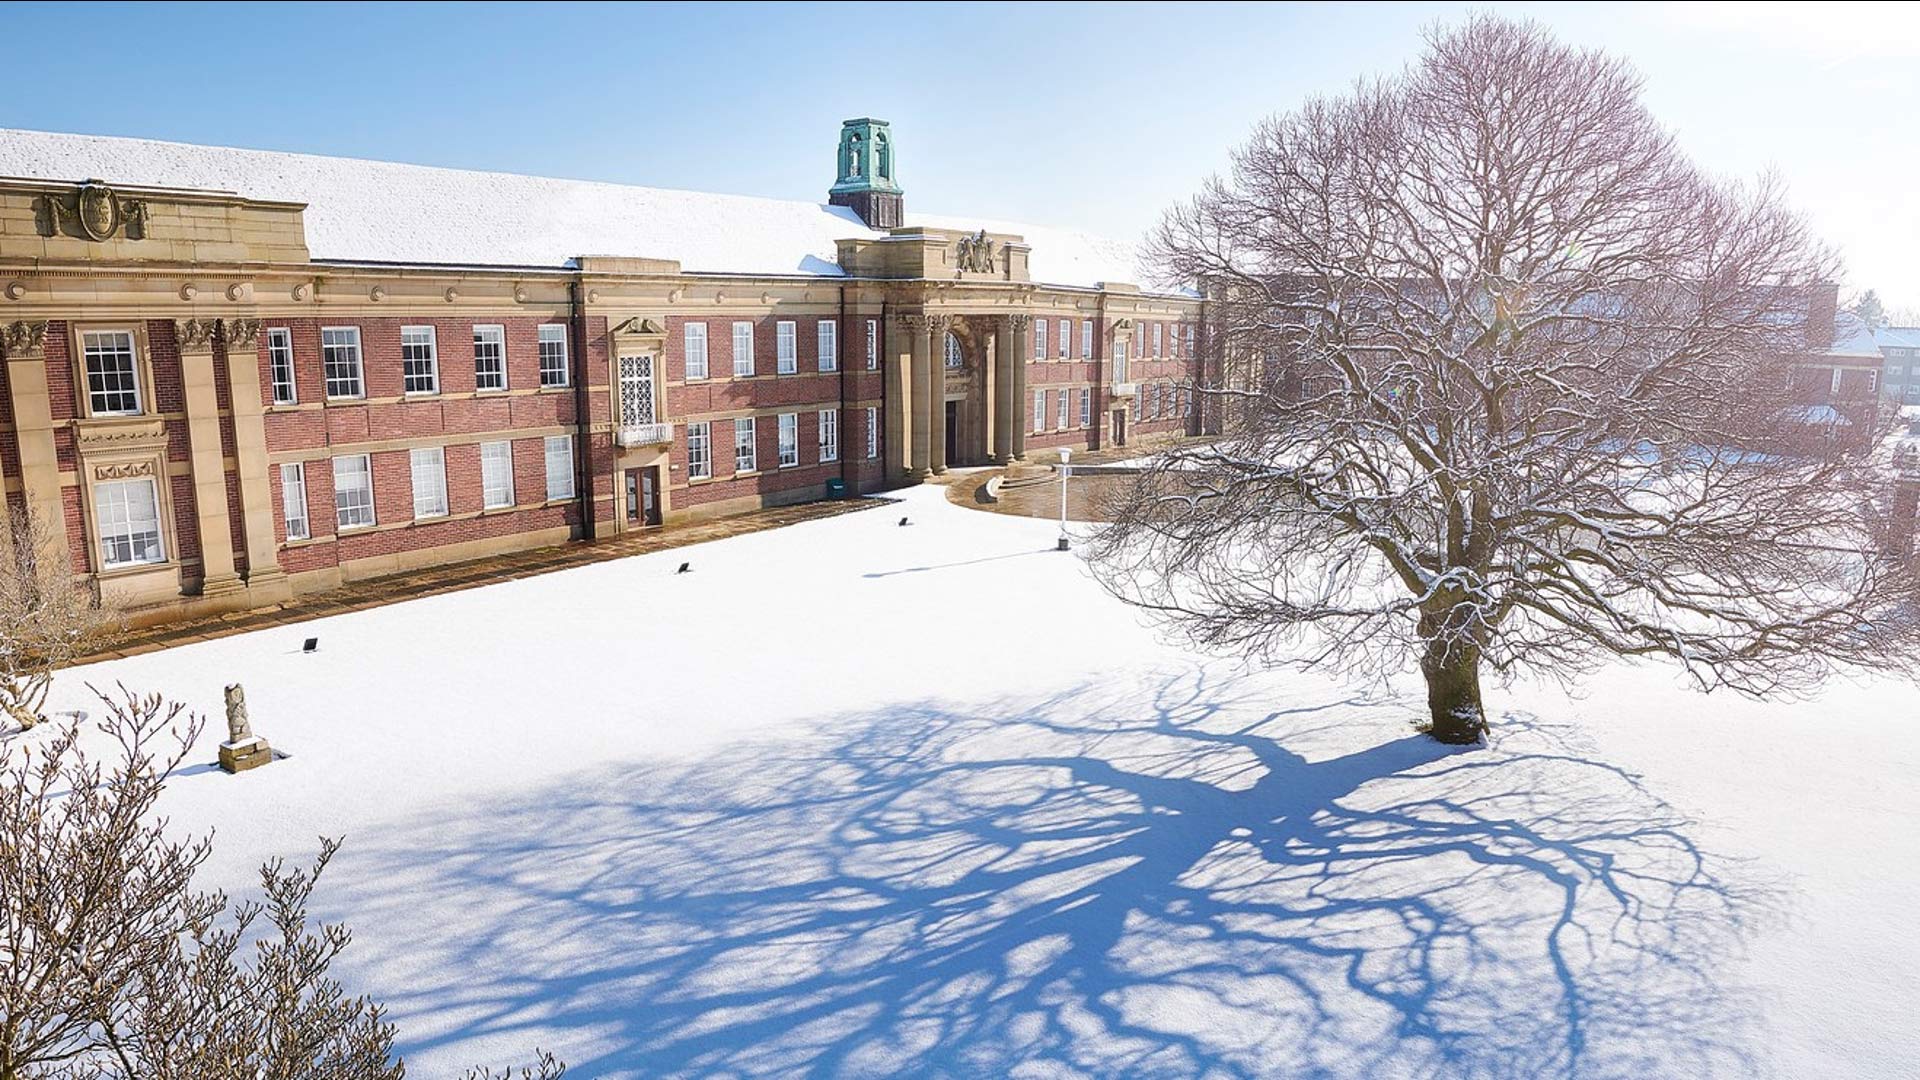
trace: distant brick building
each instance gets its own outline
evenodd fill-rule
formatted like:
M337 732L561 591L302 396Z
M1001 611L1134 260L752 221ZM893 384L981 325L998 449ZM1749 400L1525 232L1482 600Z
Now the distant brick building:
M1009 461L1052 446L1101 447L1194 430L1203 305L1195 294L1143 290L1126 246L1057 230L907 214L889 125L865 118L844 125L828 205L110 138L0 131L0 177L0 211L0 462L10 518L31 512L57 532L79 577L137 622L259 605L397 570L823 496L834 482L859 492L910 482L953 465Z

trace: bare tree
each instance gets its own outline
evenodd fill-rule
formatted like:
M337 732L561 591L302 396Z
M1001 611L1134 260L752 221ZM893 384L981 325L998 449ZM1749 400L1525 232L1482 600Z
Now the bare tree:
M1794 454L1793 355L1823 345L1818 298L1837 267L1770 181L1746 187L1702 176L1641 104L1639 79L1622 61L1559 44L1537 25L1477 16L1456 29L1430 31L1424 55L1404 72L1270 120L1232 157L1232 170L1165 218L1154 243L1168 280L1204 283L1213 309L1208 345L1218 378L1203 393L1224 437L1165 455L1124 499L1095 547L1095 570L1116 594L1156 612L1205 647L1390 673L1416 660L1426 682L1432 736L1467 743L1484 733L1481 669L1570 677L1611 656L1676 660L1701 686L1761 694L1807 688L1837 664L1907 664L1913 578L1873 553L1886 502L1869 470L1837 454Z
M92 593L76 585L66 552L38 516L16 505L6 525L0 527L0 708L21 730L39 723L53 672L83 654L107 624Z
M0 1080L56 1077L125 1080L401 1080L406 1067L393 1053L394 1029L371 999L348 996L327 971L352 939L344 925L311 923L306 910L319 877L339 846L325 839L312 867L290 869L276 859L261 868L262 900L231 905L224 894L194 890L191 879L210 851L208 838L177 838L157 811L160 794L202 729L202 721L155 697L138 697L122 689L116 697L101 695L108 717L97 726L118 749L118 760L107 768L84 752L79 723L69 722L42 741L22 737L6 744L6 774L0 788ZM565 1067L544 1053L534 1075L549 1080Z

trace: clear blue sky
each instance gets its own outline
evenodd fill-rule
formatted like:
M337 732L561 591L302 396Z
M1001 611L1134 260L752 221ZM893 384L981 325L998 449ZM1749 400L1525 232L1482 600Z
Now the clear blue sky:
M871 114L893 121L909 206L932 212L1044 222L1135 236L1214 169L1257 118L1402 63L1417 51L1421 26L1461 15L1465 5L745 5L660 5L108 5L6 4L0 15L11 49L0 126L149 137L797 198L824 198L840 119ZM1648 100L1701 162L1740 175L1773 165L1849 262L1851 287L1875 287L1892 303L1920 309L1920 15L1856 5L1490 6L1543 18L1568 39L1627 54L1649 78ZM63 46L77 35L102 35L112 54L89 62Z

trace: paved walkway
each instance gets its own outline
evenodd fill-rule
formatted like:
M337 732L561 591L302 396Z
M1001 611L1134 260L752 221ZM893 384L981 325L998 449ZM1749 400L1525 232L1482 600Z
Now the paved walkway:
M972 469L951 473L938 481L946 484L948 499L955 504L989 512L1056 520L1060 512L1060 488L1056 465L1057 455L1046 449L1028 451L1028 462L1007 468ZM1068 516L1072 521L1093 522L1108 520L1107 502L1133 481L1126 475L1076 475L1070 480ZM1075 451L1072 466L1112 464L1137 458L1164 444L1158 442L1151 447L1119 447L1097 451ZM983 490L990 479L1003 475L1014 484L1002 488L998 501L988 501ZM1038 480L1030 485L1016 482Z
M780 507L704 522L668 526L590 543L572 543L356 581L334 590L302 596L272 607L134 629L110 637L97 652L78 660L75 664L147 653L190 642L210 640L267 627L282 626L426 596L452 592L542 574L571 567L686 546L837 515L883 505L879 499L853 498Z

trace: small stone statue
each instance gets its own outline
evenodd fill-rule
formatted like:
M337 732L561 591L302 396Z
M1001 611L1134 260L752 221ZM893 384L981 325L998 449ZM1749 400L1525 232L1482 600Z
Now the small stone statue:
M229 738L219 746L218 757L221 768L230 773L249 770L271 762L275 756L266 740L255 735L251 729L243 686L236 683L225 687L224 696Z
M243 687L237 683L226 686L224 692L226 713L229 735L228 743L239 744L250 740L254 737L250 726Z

